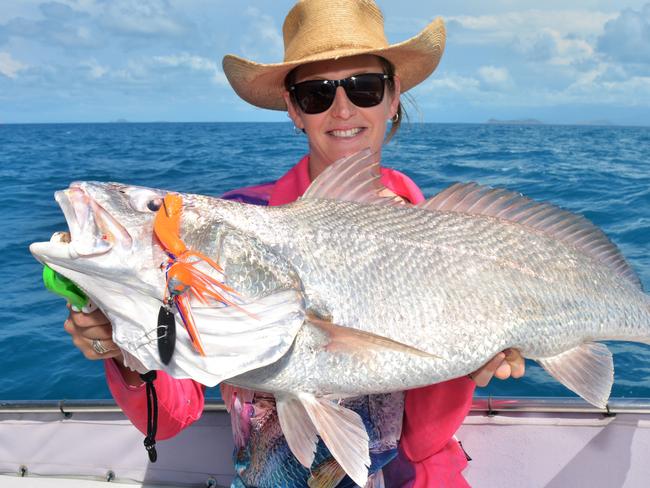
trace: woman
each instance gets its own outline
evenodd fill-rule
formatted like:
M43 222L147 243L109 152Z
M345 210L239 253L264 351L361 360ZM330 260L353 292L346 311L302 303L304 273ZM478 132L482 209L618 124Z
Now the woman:
M224 71L236 92L246 101L260 107L287 111L295 126L307 135L309 154L275 183L228 192L224 197L257 204L280 205L296 200L326 167L339 159L368 147L379 153L384 142L388 120L392 121L391 136L401 123L400 94L418 84L431 74L437 65L444 47L444 27L441 20L434 21L415 37L390 47L385 38L381 13L372 0L306 0L298 3L288 14L284 24L285 59L283 63L262 65L229 55L224 58ZM416 486L468 486L460 473L467 463L465 455L453 436L469 409L475 385L485 386L493 375L502 378L522 376L524 369L523 358L515 351L507 351L498 355L469 377L393 395L379 395L350 400L348 406L362 415L369 433L372 458L371 474L382 469L387 486L400 486L413 479ZM236 453L237 486L305 486L309 478L318 483L330 473L343 487L352 483L331 459L325 447L320 443L311 472L301 467L290 454L280 434L272 398L257 394L252 402L240 410L245 423L243 445ZM121 354L111 340L112 327L100 310L87 315L72 310L65 326L75 344L90 359L105 359L108 383L113 395L126 414L141 431L146 431L146 395L140 376L122 366ZM159 405L158 440L173 436L200 416L203 404L203 386L190 380L176 380L159 373L156 383ZM411 180L397 171L382 168L382 181L390 189L413 203L423 201L422 193Z

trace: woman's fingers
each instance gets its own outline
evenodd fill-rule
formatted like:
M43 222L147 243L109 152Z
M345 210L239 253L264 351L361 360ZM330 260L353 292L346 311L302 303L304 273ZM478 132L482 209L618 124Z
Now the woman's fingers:
M511 373L512 378L521 378L525 373L525 360L521 354L518 349L507 349L505 352L506 356L505 361L510 365Z
M100 359L105 359L119 356L122 353L112 340L112 326L104 314L98 310L88 314L77 312L71 310L68 318L64 324L64 328L71 336L73 344L82 352L87 359L95 360Z
M77 312L72 310L68 303L68 308L70 311L69 319L70 317L76 326L81 327L90 327L98 325L106 325L110 326L110 322L106 316L104 315L102 311L98 309L90 313Z
M504 359L498 366L495 372L494 376L499 379L504 380L510 377L511 375L511 367L509 363Z
M481 368L473 373L470 374L469 377L474 380L477 386L483 387L487 385L496 372L499 367L505 359L505 353L499 353Z
M477 385L481 387L487 386L492 378L494 376L502 380L510 377L519 378L523 376L525 372L525 362L518 349L508 349L498 354L482 367L478 370L468 376L474 380Z

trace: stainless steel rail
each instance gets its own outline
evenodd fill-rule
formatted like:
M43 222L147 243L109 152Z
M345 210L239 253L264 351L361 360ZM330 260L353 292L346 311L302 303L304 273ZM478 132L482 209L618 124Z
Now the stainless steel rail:
M473 401L472 412L498 413L519 412L552 413L598 413L605 414L628 413L650 414L650 398L611 398L605 409L598 408L579 398L569 397L481 397L475 396Z
M120 407L112 400L39 400L17 401L12 400L8 401L0 401L0 415L12 413L58 413L67 414L84 412L87 413L100 413L121 412ZM206 400L204 411L225 411L225 404L219 400Z
M611 398L606 409L599 409L579 398L549 397L480 397L476 396L473 401L471 412L493 414L515 412L555 413L597 413L606 414L627 413L650 414L650 398ZM53 413L70 414L79 412L94 413L121 412L113 400L51 400L17 401L11 401L0 401L0 415L14 413ZM225 404L219 400L206 400L204 411L225 411Z

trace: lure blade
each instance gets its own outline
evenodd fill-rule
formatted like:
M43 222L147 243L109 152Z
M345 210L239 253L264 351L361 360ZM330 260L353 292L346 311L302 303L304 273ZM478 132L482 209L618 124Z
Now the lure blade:
M161 306L158 317L157 340L158 351L163 364L168 365L174 353L176 340L175 319L174 315L166 306Z

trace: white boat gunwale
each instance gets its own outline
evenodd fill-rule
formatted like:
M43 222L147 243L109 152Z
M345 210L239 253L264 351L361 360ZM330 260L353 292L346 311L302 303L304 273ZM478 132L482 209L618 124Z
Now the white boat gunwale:
M600 413L604 415L611 415L619 413L627 413L650 414L650 398L627 398L621 397L611 398L605 409L598 408L577 397L561 397L475 396L470 411L474 413L485 413L489 415L510 412L559 413ZM79 412L94 413L121 412L120 408L113 400L0 400L0 415L12 413L55 413L60 412L63 416ZM225 405L222 400L214 399L206 399L203 411L226 411Z

